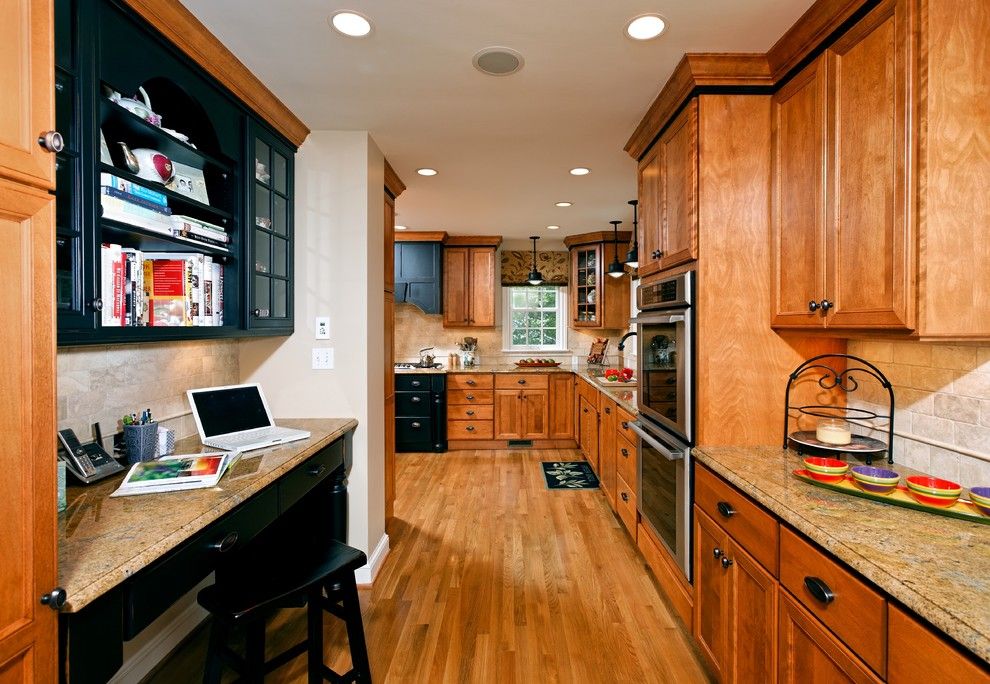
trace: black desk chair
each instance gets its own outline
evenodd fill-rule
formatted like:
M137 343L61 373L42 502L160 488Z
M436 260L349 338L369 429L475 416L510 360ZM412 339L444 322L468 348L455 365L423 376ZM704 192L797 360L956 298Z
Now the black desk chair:
M273 539L245 550L226 572L218 573L218 582L200 591L198 601L213 617L204 683L219 684L225 663L249 682L262 683L265 675L303 653L308 652L308 682L372 682L355 579L354 570L368 562L363 552L336 541L329 541L286 548L286 544ZM265 662L265 619L276 609L300 598L307 600L307 639ZM323 659L323 610L345 621L353 668L342 676L326 666ZM236 625L244 625L246 634L246 651L243 659L226 645L232 630Z

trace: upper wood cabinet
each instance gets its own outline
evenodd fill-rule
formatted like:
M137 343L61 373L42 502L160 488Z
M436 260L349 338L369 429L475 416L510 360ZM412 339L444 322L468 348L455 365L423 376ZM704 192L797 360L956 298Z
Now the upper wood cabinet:
M639 275L644 276L696 260L698 256L698 219L699 111L697 98L693 98L662 132L656 144L646 154L639 164L640 242L640 258Z
M913 124L910 99L913 75L909 7L904 0L885 0L777 93L773 102L773 189L774 299L771 322L778 327L910 330L915 324L913 196L910 171Z
M450 246L456 238L451 238L444 250L443 263L443 327L494 327L496 322L498 284L497 279L497 244L493 246Z
M613 234L608 232L597 232L566 237L564 241L571 253L570 286L570 314L572 327L590 329L615 329L626 328L629 324L629 296L630 278L625 275L615 278L607 275L607 265L617 258L621 263L626 245L630 238L631 232L618 232L617 242L613 242Z
M387 192L384 196L383 211L383 226L384 288L385 292L394 293L395 289L395 254L394 237L395 214L394 199Z

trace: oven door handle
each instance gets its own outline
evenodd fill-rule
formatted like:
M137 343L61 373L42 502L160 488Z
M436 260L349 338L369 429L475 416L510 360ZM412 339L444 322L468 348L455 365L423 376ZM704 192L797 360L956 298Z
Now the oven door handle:
M628 426L652 447L658 451L668 460L673 461L681 460L685 457L682 453L670 451L667 447L663 445L651 435L636 421L628 422Z
M682 314L658 314L654 313L639 316L630 320L630 325L645 325L668 324L672 323L685 322L686 317Z

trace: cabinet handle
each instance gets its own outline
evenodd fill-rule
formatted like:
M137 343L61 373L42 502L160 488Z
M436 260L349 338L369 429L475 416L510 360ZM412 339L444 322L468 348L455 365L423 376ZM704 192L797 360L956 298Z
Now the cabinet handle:
M815 312L819 307L819 303L814 300L810 300L808 304L808 308L809 312Z
M526 380L524 379L520 379L516 382L521 385L525 385L526 384Z
M64 148L64 138L58 131L47 131L40 134L38 138L38 143L42 148L51 153L60 153Z
M314 477L320 476L326 469L325 464L318 464L313 466L308 470L308 474Z
M44 594L40 597L40 602L42 605L46 605L53 610L57 611L65 605L67 596L66 592L62 587L57 587L48 593Z
M723 568L724 569L728 569L732 564L733 566L733 561L727 557L723 556L720 561Z
M412 428L416 428L417 429L421 427L421 423L419 422L412 422L411 425Z
M421 382L417 380L418 381L412 381L411 384L413 387L417 387L421 386Z
M804 579L805 586L815 599L826 605L834 601L835 595L824 581L819 578L807 575Z
M721 558L723 554L722 550L717 547L716 546L713 550L713 555L715 559L717 559Z
M477 383L472 379L468 379L466 382L466 384L470 386L473 386Z
M834 304L830 301L826 299L823 299L820 304L820 306L823 312L826 313L832 308L833 308Z
M252 310L252 316L256 317L260 317L261 316L261 312L260 308L256 308Z
M470 425L466 427L466 431L471 432L475 431L475 427L471 425Z
M605 409L605 413L608 415L612 414L611 413L610 407L606 407Z
M237 531L233 531L224 536L221 540L212 543L207 546L208 549L220 553L225 553L231 550L237 542L239 536Z
M730 506L727 502L719 501L717 504L717 508L720 514L726 518L730 518L738 512Z
M472 401L476 398L474 397L476 396L468 394L470 395L466 395L466 399L470 401Z
M419 397L415 397L415 396L410 398L411 403L419 403L421 402L421 398Z
M629 430L629 426L628 421L622 421L621 424L622 429L625 430Z
M584 408L583 411L584 413L588 413L588 409L586 408Z
M88 304L92 310L97 312L102 311L104 305L102 298L95 298Z
M621 453L623 456L624 457L628 458L629 454L627 449L625 448L621 448Z
M466 411L466 415L472 416L475 415L475 411L471 410Z
M622 499L624 502L628 502L629 498L629 497L628 493L624 492L623 491L620 495Z

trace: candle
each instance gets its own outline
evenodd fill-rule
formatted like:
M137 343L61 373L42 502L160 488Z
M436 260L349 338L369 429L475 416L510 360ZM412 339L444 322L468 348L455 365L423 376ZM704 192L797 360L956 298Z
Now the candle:
M849 444L852 440L852 435L847 423L845 421L836 419L823 420L817 425L816 432L816 439L821 442L827 444L840 446Z

